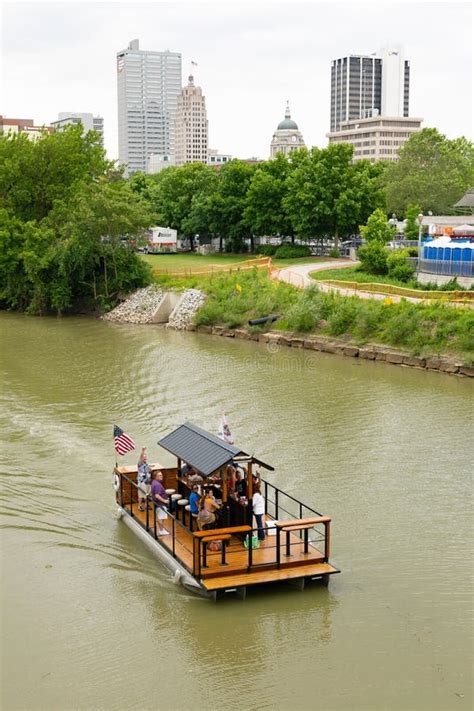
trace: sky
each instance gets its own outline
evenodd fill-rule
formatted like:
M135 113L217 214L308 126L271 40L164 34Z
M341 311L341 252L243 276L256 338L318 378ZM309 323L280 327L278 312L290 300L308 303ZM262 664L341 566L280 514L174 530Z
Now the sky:
M62 111L90 112L104 117L105 145L110 158L118 158L117 133L116 54L137 37L143 50L173 50L182 53L183 83L187 83L191 60L198 64L193 73L206 98L209 124L209 146L238 158L258 157L268 159L272 135L284 113L287 100L307 146L326 146L329 127L331 60L349 54L371 54L386 46L400 46L411 64L410 115L424 119L423 126L435 127L450 138L464 135L472 139L473 117L472 7L470 2L301 2L295 1L199 2L67 2L3 2L1 6L1 31L0 114L13 118L33 118L36 125L49 124Z

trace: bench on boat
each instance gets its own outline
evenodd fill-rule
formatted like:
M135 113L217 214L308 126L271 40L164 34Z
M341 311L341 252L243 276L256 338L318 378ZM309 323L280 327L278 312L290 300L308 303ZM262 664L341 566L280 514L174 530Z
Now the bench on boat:
M278 539L282 531L286 533L286 556L291 556L290 543L290 536L292 532L304 531L304 554L308 553L309 547L308 533L310 529L319 524L323 524L325 528L325 549L324 558L327 563L329 558L330 548L330 527L331 517L327 516L319 516L309 518L286 521L278 521L274 523L277 529L277 535ZM280 552L280 546L278 540L277 549L277 553L278 557L277 564L280 564L279 556Z

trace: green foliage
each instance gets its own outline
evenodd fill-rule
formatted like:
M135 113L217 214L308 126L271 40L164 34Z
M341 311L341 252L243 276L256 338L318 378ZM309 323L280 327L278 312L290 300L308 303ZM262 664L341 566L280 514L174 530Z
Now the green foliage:
M398 161L392 163L388 166L384 180L388 211L405 215L410 205L418 204L425 213L430 210L435 214L452 214L453 206L474 183L474 144L463 137L451 140L433 128L426 128L421 131L413 134L400 151Z
M329 253L329 257L334 258L338 258L340 257L340 253L338 249L332 248Z
M311 250L309 246L305 245L281 245L276 249L275 254L275 258L280 259L285 259L300 258L309 257L311 254Z
M407 260L409 253L408 249L397 250L399 249L390 252L387 258L387 268L389 277L399 281L407 283L412 279L416 268L409 262Z
M260 245L257 250L260 255L265 256L274 256L278 247L278 245L274 245L266 244L264 245Z
M221 324L231 328L246 326L249 319L278 314L280 319L270 328L304 333L320 332L336 336L349 334L359 343L370 341L403 347L414 353L450 351L461 353L469 359L474 351L474 311L467 308L453 308L442 303L416 304L402 300L398 303L389 303L373 299L361 299L357 297L345 297L333 292L328 293L319 291L316 285L301 291L284 283L270 280L264 270L241 271L237 269L233 272L194 280L192 284L206 292L207 300L196 316L197 325L214 325ZM185 280L180 285L190 287L190 281ZM241 292L236 288L237 284L241 286Z
M361 225L359 229L362 238L368 242L377 241L383 244L393 240L395 235L395 228L388 224L386 215L382 209L378 208L370 215L365 226Z
M352 165L353 148L346 143L331 144L325 149L314 148L301 154L297 165L288 177L288 192L283 202L296 234L303 238L312 238L328 234L338 236L355 232L360 222L365 221L374 209L384 204L384 196L380 186L380 178L384 168L362 160Z
M152 222L152 217L144 203L105 158L94 132L83 137L81 126L45 135L33 143L22 137L0 137L0 191L5 209L0 211L0 300L7 307L27 310L31 313L60 312L81 309L97 309L114 304L119 296L150 281L150 268L130 249L130 242L138 237Z
M378 240L374 240L360 247L357 254L360 261L362 270L372 275L383 275L388 273L387 262L389 251L384 245L384 243Z
M287 179L294 167L294 163L280 152L275 158L258 166L253 175L246 196L246 206L244 210L244 218L250 229L256 236L266 236L273 235L290 236L294 234L292 225L288 216L284 201L288 193L288 184Z
M417 219L418 216L421 212L421 207L418 205L409 205L406 211L405 220L406 218L406 223L404 231L404 238L407 240L418 240L419 234L419 223Z

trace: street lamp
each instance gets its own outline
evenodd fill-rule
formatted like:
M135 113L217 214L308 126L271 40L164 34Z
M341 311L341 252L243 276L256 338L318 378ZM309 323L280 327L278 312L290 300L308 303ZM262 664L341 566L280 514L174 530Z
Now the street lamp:
M422 246L422 231L423 213L419 213L417 217L417 220L419 224L418 241L418 272L420 272L421 266L422 251L421 253Z

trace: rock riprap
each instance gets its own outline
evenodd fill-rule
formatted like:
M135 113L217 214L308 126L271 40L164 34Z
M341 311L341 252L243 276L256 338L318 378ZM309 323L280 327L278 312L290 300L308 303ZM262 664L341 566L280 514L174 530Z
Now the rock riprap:
M195 315L199 309L204 303L205 299L205 295L200 291L196 289L189 289L183 293L183 297L170 316L169 322L167 323L167 327L179 330L184 330L193 323Z
M116 308L103 316L106 320L139 324L143 324L150 323L163 297L165 292L156 286L153 285L136 291Z

